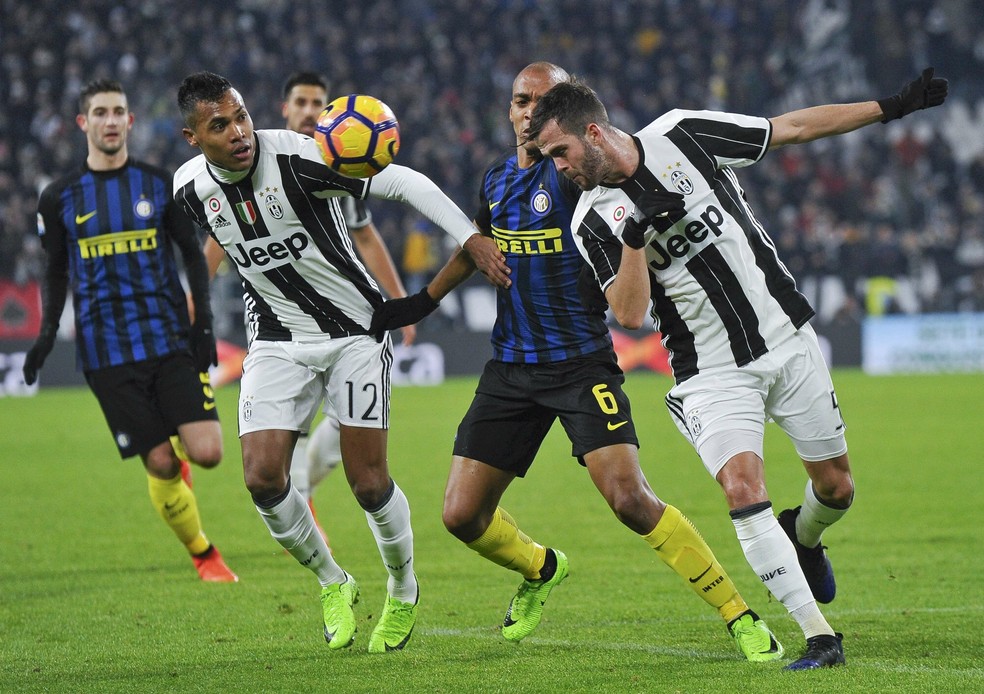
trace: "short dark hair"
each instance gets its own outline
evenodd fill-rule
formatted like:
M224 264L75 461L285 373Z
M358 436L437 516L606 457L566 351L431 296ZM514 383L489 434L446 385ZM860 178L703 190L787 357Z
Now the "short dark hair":
M84 86L80 92L79 101L79 114L87 115L92 98L95 94L111 92L123 94L124 98L126 95L121 83L118 81L110 79L97 79L89 82Z
M602 126L609 126L607 111L595 92L577 77L572 76L567 80L555 85L540 97L533 111L527 134L528 140L535 140L548 122L554 119L563 132L582 137L589 123L596 123Z
M217 103L222 100L225 93L233 88L231 84L225 77L206 71L201 71L187 76L182 82L179 88L177 97L178 105L186 126L190 128L194 127L197 114L197 106L198 102Z
M316 86L328 91L328 85L327 81L321 74L310 71L300 71L294 73L289 76L284 85L283 92L284 100L288 97L294 86L301 85L307 85Z

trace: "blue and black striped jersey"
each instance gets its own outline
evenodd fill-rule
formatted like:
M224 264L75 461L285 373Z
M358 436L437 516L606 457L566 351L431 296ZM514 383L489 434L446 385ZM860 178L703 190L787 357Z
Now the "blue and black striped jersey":
M199 244L192 224L173 202L170 174L163 169L131 159L119 170L93 171L86 166L50 184L41 194L38 208L39 230L47 255L49 281L66 275L73 293L78 364L85 371L146 360L189 348L189 321L185 291L181 283L171 242ZM51 298L52 320L56 322L64 306L64 296Z
M511 269L511 288L497 290L497 317L492 333L493 359L513 363L547 363L566 360L611 346L611 337L604 321L604 311L586 309L578 293L578 280L584 263L574 242L570 226L573 211L580 191L574 184L558 174L552 162L544 159L526 169L519 167L516 153L496 161L486 172L480 194L480 208L474 222L485 234L493 236Z

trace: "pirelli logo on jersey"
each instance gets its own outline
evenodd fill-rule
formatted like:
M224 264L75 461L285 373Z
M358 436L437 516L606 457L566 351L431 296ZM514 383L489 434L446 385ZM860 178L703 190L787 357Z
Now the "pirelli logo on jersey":
M78 243L82 260L118 254L141 252L153 250L158 247L157 232L156 228L124 231L100 235L83 239L79 239Z
M534 255L558 253L563 251L562 229L556 228L537 230L516 231L500 229L493 226L492 231L493 237L498 247L502 252L517 255Z

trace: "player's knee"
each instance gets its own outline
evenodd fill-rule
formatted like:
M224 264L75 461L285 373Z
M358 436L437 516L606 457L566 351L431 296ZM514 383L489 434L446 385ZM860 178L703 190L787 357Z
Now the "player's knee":
M818 496L823 503L836 508L847 508L853 503L855 491L853 479L848 473L837 477L833 479L825 480L819 484L814 481L814 487Z
M488 525L488 520L482 528L480 519L476 518L475 514L461 504L450 503L446 502L442 514L442 519L446 529L454 536L463 542L470 542L480 537Z
M659 515L660 503L653 493L647 489L637 485L621 487L608 496L607 500L611 509L620 522L635 532L642 534L649 532L654 525L653 517Z
M352 480L350 486L355 499L363 509L368 510L377 509L383 506L392 490L392 482L387 473L384 479L376 476L362 476Z
M153 449L143 456L143 460L144 466L148 474L159 479L171 479L180 474L180 468L176 459L172 457L169 447L163 446L158 446Z
M223 449L221 439L214 441L200 441L190 445L186 444L186 448L190 461L203 468L212 468L218 465L221 461L223 453Z

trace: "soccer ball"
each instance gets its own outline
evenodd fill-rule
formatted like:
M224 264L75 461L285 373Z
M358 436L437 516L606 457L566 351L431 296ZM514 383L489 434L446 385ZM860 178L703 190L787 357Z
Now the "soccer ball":
M324 161L330 168L347 177L366 178L373 176L391 163L398 151L400 142L399 124L392 110L383 102L371 96L352 94L335 99L320 113L314 136Z

